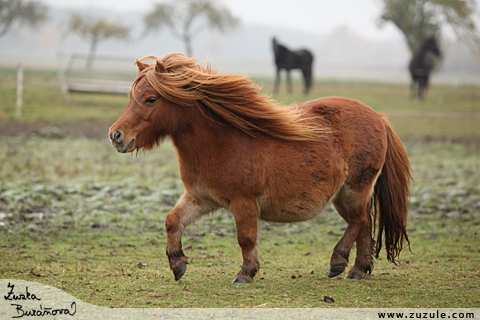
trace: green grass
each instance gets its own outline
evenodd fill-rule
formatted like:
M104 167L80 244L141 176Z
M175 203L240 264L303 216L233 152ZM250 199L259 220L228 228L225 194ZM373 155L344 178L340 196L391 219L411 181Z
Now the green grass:
M302 102L326 96L343 96L362 101L377 111L386 112L395 129L403 139L444 139L471 140L480 138L480 87L473 85L460 85L455 87L444 85L432 85L424 102L409 100L409 86L405 84L398 84L363 82L346 82L327 80L317 80L309 96L301 95L302 87L301 82L294 81L294 94L287 94L283 82L279 94L273 94L272 98L286 105ZM107 127L116 120L128 104L128 97L124 95L83 94L73 93L68 100L60 93L58 79L53 71L25 70L24 108L21 122L50 124L59 122L68 124L95 123ZM17 121L15 117L16 81L14 70L3 68L0 72L0 121ZM271 96L273 89L273 82L271 78L253 78L263 88L262 92ZM452 117L451 112L456 113Z
M127 95L78 94L72 94L67 98L61 93L57 76L52 73L46 72L39 75L35 72L26 70L23 97L23 115L21 121L32 122L54 123L58 122L75 123L86 121L93 121L100 122L111 121L124 110L129 100ZM10 74L1 68L0 73L2 80L0 80L0 121L11 120L15 120L16 96L16 77Z
M311 100L319 97L332 96L343 96L361 101L378 111L390 111L394 110L401 111L435 111L476 112L480 112L480 93L477 85L460 85L456 87L445 85L432 85L428 92L425 101L411 100L409 97L409 84L403 84L381 83L361 81L345 81L321 80L315 82L311 91L306 97L302 93L302 82L295 82L293 94L286 93L286 85L282 83L279 93L272 96L275 100L282 101L288 104ZM252 78L262 86L265 93L271 93L273 90L273 83L272 79L266 78Z
M116 153L105 141L84 139L2 138L0 143L5 146L0 155L0 212L8 214L2 219L0 254L0 277L35 281L58 287L84 301L103 306L128 307L333 307L479 307L479 269L480 265L478 228L480 224L479 151L472 145L435 143L406 145L415 172L409 221L409 230L413 253L403 251L399 266L388 263L383 255L377 262L372 276L361 281L326 278L331 251L343 232L346 223L330 208L314 221L287 225L261 223L260 249L261 269L252 285L230 284L241 265L241 252L236 242L234 222L230 214L222 211L188 228L183 239L186 254L190 257L187 273L181 281L175 282L164 253L166 242L164 223L166 213L172 208L182 191L173 148L168 142L160 148L138 158ZM325 295L335 298L335 304L327 304L322 300Z
M231 282L241 266L241 251L236 241L234 220L228 212L222 210L186 230L182 241L191 262L183 279L175 283L165 255L166 238L164 225L166 213L173 207L183 191L174 149L167 140L160 148L137 156L117 154L102 133L124 111L128 97L72 94L69 104L58 91L55 72L26 70L24 118L15 120L15 71L0 69L0 138L0 276L4 279L23 279L55 286L86 302L111 307L420 307L444 308L480 306L480 241L478 232L480 224L480 127L478 118L422 117L422 112L480 113L478 86L433 86L424 103L408 100L408 86L362 82L317 81L311 95L303 97L297 82L294 95L279 94L272 97L286 104L308 100L321 96L338 95L359 99L380 111L391 112L391 121L404 140L414 171L408 228L413 252L403 251L398 267L388 262L383 254L377 262L372 276L361 281L326 278L330 255L346 225L331 207L314 221L286 225L261 223L259 252L261 268L252 285L235 285ZM101 139L74 138L67 134L24 133L19 128L26 124L52 127L85 126L92 123L102 127ZM273 87L271 79L258 79L264 86L263 92L269 93ZM329 304L323 302L323 296L333 297L336 302ZM3 125L8 125L13 132L1 131Z
M295 83L294 94L287 95L285 83L278 94L271 95L273 99L288 104L292 104L315 99L319 97L334 96L342 96L358 100L368 105L377 111L385 112L394 128L402 139L417 140L478 140L480 136L480 87L473 85L462 85L455 87L444 85L432 85L424 101L413 100L409 98L409 86L405 84L375 83L369 82L347 82L322 80L315 82L313 89L307 96L303 96L300 82ZM258 84L263 84L264 92L269 93L273 91L273 82L269 79L257 79Z

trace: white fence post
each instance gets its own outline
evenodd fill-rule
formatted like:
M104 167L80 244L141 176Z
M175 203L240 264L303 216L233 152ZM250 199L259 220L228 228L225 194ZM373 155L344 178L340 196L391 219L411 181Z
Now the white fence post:
M23 95L23 82L24 74L23 65L20 63L17 70L17 86L16 107L16 119L20 119L22 115Z

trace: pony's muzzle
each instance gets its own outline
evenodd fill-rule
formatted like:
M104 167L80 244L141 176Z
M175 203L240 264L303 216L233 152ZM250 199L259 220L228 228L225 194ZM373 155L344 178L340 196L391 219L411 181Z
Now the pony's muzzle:
M114 132L109 134L109 137L114 147L118 152L123 153L129 152L135 142L135 138L133 138L127 143L124 142L125 135L124 135L123 131L119 130L117 130Z
M116 143L121 143L124 137L124 135L122 131L118 130L114 132L112 138L111 136L111 140L115 142Z

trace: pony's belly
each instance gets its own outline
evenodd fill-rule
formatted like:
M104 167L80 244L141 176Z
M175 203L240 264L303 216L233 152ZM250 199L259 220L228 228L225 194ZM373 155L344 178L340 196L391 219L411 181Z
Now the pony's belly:
M318 215L322 212L325 206L322 205L316 208L306 208L299 206L288 207L280 208L261 208L260 215L260 219L264 221L271 222L286 222L284 223L306 221L312 219Z

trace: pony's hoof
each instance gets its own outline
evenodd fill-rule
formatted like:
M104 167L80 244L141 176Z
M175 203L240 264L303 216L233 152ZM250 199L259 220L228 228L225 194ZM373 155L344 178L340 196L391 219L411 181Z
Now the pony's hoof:
M328 271L327 274L327 276L331 278L337 276L342 273L345 269L345 267L341 266L331 266Z
M251 280L245 278L239 277L241 278L236 277L233 281L232 283L249 283L253 282L253 279Z
M355 273L348 273L345 277L345 279L350 279L359 280L363 279L363 277Z
M173 270L172 270L174 274L175 278L176 282L177 281L182 278L183 275L185 274L187 266L186 267L187 263L183 263L179 265Z

